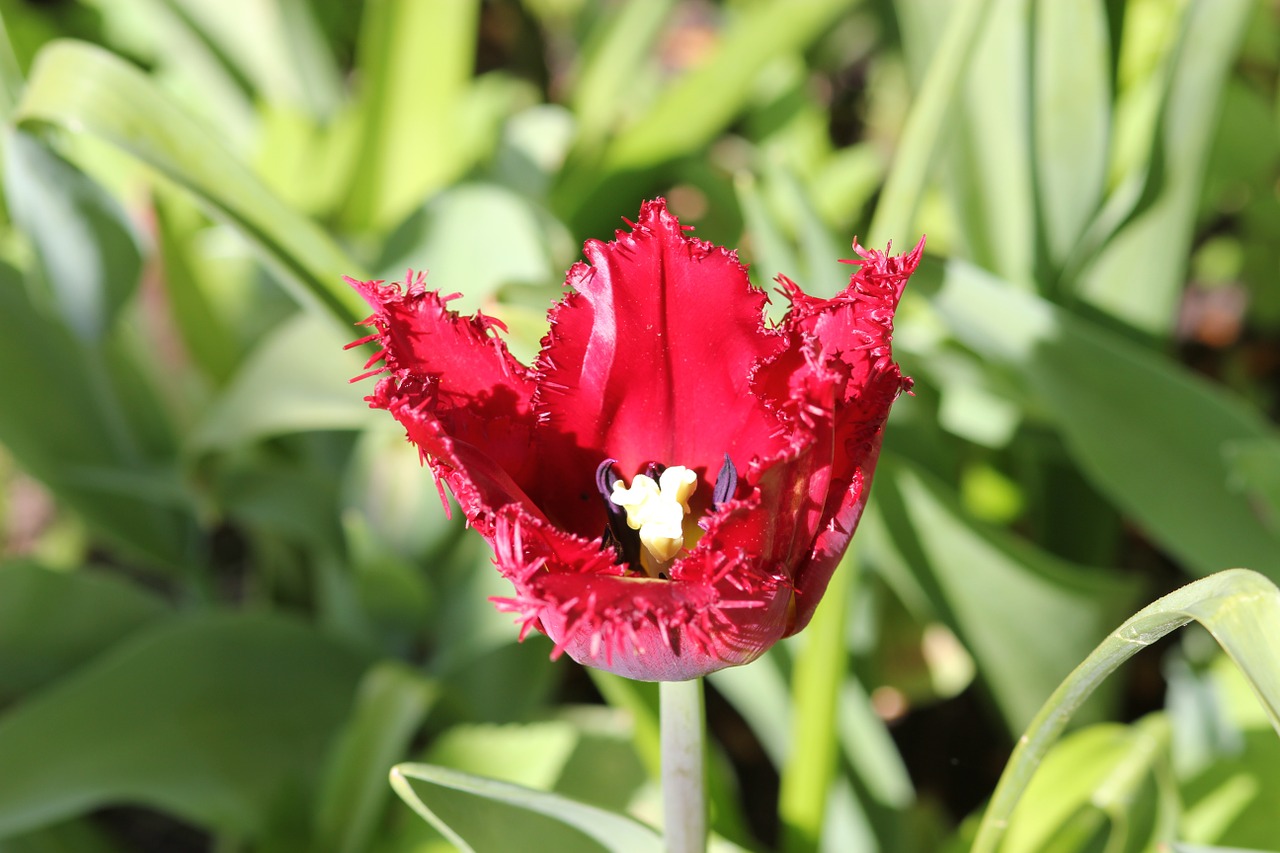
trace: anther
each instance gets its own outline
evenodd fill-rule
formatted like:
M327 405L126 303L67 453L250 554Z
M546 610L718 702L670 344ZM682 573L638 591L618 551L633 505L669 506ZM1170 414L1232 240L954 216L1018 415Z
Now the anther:
M723 465L718 474L713 492L713 509L717 509L723 504L734 497L738 478L736 470L728 453L725 453Z

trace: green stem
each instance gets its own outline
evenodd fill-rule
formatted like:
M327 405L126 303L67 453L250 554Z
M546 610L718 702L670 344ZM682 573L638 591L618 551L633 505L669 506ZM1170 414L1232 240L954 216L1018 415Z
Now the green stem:
M704 776L704 739L705 721L702 679L678 682L661 682L660 687L660 715L663 795L664 801L666 848L669 853L705 853L707 840L707 815Z
M837 713L839 692L845 680L848 658L845 635L849 605L857 572L850 552L832 577L822 601L804 635L804 646L796 660L793 676L793 711L790 753L780 779L779 814L783 827L783 849L789 853L809 853L818 849L831 785L835 775L839 751Z

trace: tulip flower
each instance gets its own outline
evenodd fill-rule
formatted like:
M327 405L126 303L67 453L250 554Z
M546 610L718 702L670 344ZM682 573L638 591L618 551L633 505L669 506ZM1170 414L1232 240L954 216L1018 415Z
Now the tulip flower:
M519 618L522 639L533 630L549 636L556 654L635 679L674 682L750 661L808 623L858 523L867 499L890 405L910 384L890 354L894 310L924 246L898 257L854 245L856 269L846 288L830 299L809 296L785 276L776 280L789 309L777 324L766 319L767 294L752 285L735 252L692 238L660 199L643 204L638 220L610 242L589 241L567 277L568 293L549 310L550 327L535 363L526 367L507 351L499 321L480 313L462 317L417 274L401 285L348 280L373 308L368 338L379 346L365 376L383 373L368 401L400 421L444 491L446 485L468 521L493 547L497 569L513 584L514 594L494 602Z

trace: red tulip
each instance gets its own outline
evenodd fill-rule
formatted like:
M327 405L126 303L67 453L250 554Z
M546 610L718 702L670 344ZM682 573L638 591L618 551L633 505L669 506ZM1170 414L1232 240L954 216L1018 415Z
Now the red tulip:
M532 368L511 357L493 317L457 315L420 274L399 285L348 280L374 308L369 324L380 349L367 365L383 376L368 401L399 419L438 480L448 486L469 522L493 547L496 565L516 590L495 605L519 615L523 637L536 628L578 662L641 680L683 680L749 661L808 623L865 507L889 406L911 384L892 359L890 343L895 306L923 251L923 240L910 254L891 256L853 244L859 268L834 299L812 298L784 276L777 278L790 309L776 326L763 317L767 294L751 286L735 252L689 237L661 199L643 204L638 221L608 244L590 240L566 279L571 291L549 311L550 329Z

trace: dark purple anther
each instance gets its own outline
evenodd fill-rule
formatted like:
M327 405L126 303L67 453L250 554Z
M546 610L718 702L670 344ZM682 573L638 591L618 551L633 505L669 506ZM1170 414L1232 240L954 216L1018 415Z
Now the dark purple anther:
M723 504L734 497L738 478L737 473L728 453L725 453L724 462L717 476L713 494L713 509L717 509Z

